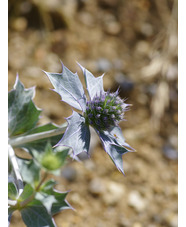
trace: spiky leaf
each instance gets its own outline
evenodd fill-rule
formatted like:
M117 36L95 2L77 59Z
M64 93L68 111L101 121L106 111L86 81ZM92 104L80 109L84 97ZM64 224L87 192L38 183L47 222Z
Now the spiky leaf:
M13 200L16 200L18 195L18 191L16 186L14 182L9 182L8 185L8 197Z
M38 121L41 110L38 109L35 105L32 100L34 96L35 90L34 88L25 89L23 85L17 76L16 82L14 86L14 89L9 92L8 99L8 121L9 137L25 133L26 132L34 127Z
M33 186L31 187L35 187L38 183L40 178L40 168L38 164L36 163L34 159L29 160L20 158L17 158L18 163L23 180L25 182L31 185Z
M26 199L34 193L34 189L33 188L30 184L26 184L24 187L23 191L19 197L18 200L20 202L24 201Z
M67 197L68 192L61 192L53 188L56 183L54 180L49 180L44 184L42 185L41 190L37 193L36 198L42 202L44 204L48 211L52 215L53 215L63 210L68 209L72 209L72 208L68 203L66 200L66 195Z
M36 199L35 197L35 193L33 188L30 184L26 184L23 191L18 200L20 202L22 202L33 196L32 200L27 204L25 206L20 208L21 215L24 222L28 227L46 227L44 226L51 227L55 227L55 224L51 216L48 212L46 208L42 203L42 202Z
M56 227L54 221L51 216L47 211L47 210L43 204L39 201L35 199L31 202L25 207L20 211L21 213L22 218L27 227Z

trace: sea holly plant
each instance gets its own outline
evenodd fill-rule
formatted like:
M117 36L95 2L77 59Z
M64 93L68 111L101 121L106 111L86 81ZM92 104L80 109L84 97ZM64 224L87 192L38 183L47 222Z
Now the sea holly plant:
M53 73L45 72L54 87L54 91L60 95L63 101L82 112L80 113L73 111L71 116L67 118L68 126L61 140L55 146L67 146L72 149L74 156L76 156L82 152L89 152L90 138L91 137L89 127L90 126L94 128L100 139L104 149L119 170L124 174L122 158L122 155L130 151L134 151L134 149L127 144L122 134L122 130L118 125L120 121L124 120L124 114L130 105L124 102L118 95L118 90L114 93L108 92L110 91L105 92L103 86L103 75L99 77L94 77L94 75L78 63L83 73L85 80L86 88L88 92L88 97L86 97L85 92L77 73L73 73L66 67L62 63L62 73Z
M56 226L52 216L66 209L73 209L66 199L68 192L59 192L56 188L57 182L52 179L48 179L51 174L59 175L61 169L70 158L78 160L78 155L82 152L89 154L90 136L90 127L94 128L100 139L104 149L118 169L124 174L122 158L123 154L135 150L126 143L118 123L124 119L124 113L128 109L129 105L118 96L118 90L113 93L103 90L103 76L96 77L86 69L79 64L83 72L88 95L85 95L85 91L77 73L73 73L62 64L62 73L53 73L45 72L54 87L54 90L61 96L62 100L70 105L74 109L72 114L63 125L56 125L52 123L41 125L38 123L40 118L41 110L36 107L33 101L35 93L35 87L26 89L19 79L18 75L13 89L9 92L8 99L8 109L9 119L8 123L9 129L9 143L8 147L9 155L9 179L8 188L9 222L14 211L20 211L24 223L29 227Z

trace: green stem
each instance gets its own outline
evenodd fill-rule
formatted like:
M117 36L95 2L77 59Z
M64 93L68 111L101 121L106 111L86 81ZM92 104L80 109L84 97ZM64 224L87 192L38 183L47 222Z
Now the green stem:
M23 201L19 203L19 207L21 207L21 208L25 206L32 201L35 197L35 195L39 190L41 186L45 180L48 174L49 173L45 172L43 177L40 182L35 189L36 190L32 193L34 194L31 194L28 198Z
M11 162L14 172L16 180L16 182L18 189L18 194L20 195L23 191L24 186L22 178L20 172L18 164L16 158L15 153L12 147L12 146L9 145L8 147L8 151L9 159Z
M37 133L32 134L23 136L24 135L20 136L19 136L12 138L9 139L9 144L14 147L17 147L24 144L38 140L54 136L62 134L66 130L67 124L65 123L62 127L55 129L43 132Z

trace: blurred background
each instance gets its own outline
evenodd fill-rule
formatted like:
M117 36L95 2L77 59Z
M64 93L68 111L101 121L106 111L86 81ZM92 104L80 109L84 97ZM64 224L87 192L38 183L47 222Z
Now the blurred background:
M126 120L120 124L127 142L138 152L123 155L125 177L118 171L103 149L97 136L93 134L91 144L91 159L87 159L86 155L81 155L82 162L71 161L61 170L61 177L55 177L59 184L57 188L63 191L71 190L67 198L76 211L68 210L64 211L54 217L58 227L72 227L173 227L177 227L177 172L178 168L177 137L178 111L177 66L177 0L70 0L9 0L9 90L14 85L17 71L26 88L36 85L36 94L34 101L38 107L42 108L43 112L39 123L43 124L52 121L59 125L65 122L64 117L71 115L72 111L70 107L60 101L60 96L50 90L52 86L42 70L53 72L62 72L60 60L73 72L77 71L82 81L84 76L76 64L76 60L96 76L106 73L104 77L104 89L114 91L120 86L120 96L127 99L127 103L133 104L125 116ZM20 219L19 213L15 213L10 226L25 226Z

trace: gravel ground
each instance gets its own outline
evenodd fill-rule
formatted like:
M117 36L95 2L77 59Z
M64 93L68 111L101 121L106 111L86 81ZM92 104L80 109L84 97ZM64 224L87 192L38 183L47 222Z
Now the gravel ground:
M61 177L55 177L59 184L57 188L63 191L71 190L67 198L76 211L68 210L64 211L54 217L58 227L116 227L177 227L178 214L177 198L178 194L177 181L178 168L177 151L177 126L178 120L177 103L177 1L139 0L128 1L120 0L57 0L53 1L45 0L15 1L9 0L9 90L13 86L17 71L25 87L36 86L36 94L34 101L38 107L43 109L42 117L39 123L53 122L60 124L64 122L64 118L70 115L72 111L68 105L60 102L60 97L51 90L52 86L42 71L61 72L60 58L71 71L77 71L82 80L83 76L75 61L77 61L97 76L105 72L104 81L105 90L110 89L114 91L120 86L120 96L127 99L127 103L133 104L131 108L126 114L126 120L120 124L126 140L137 152L125 154L123 158L124 163L125 177L118 171L103 149L97 136L93 134L91 144L91 158L87 158L85 154L81 156L82 162L71 161L61 170ZM10 227L25 226L20 219L18 211L13 217Z

